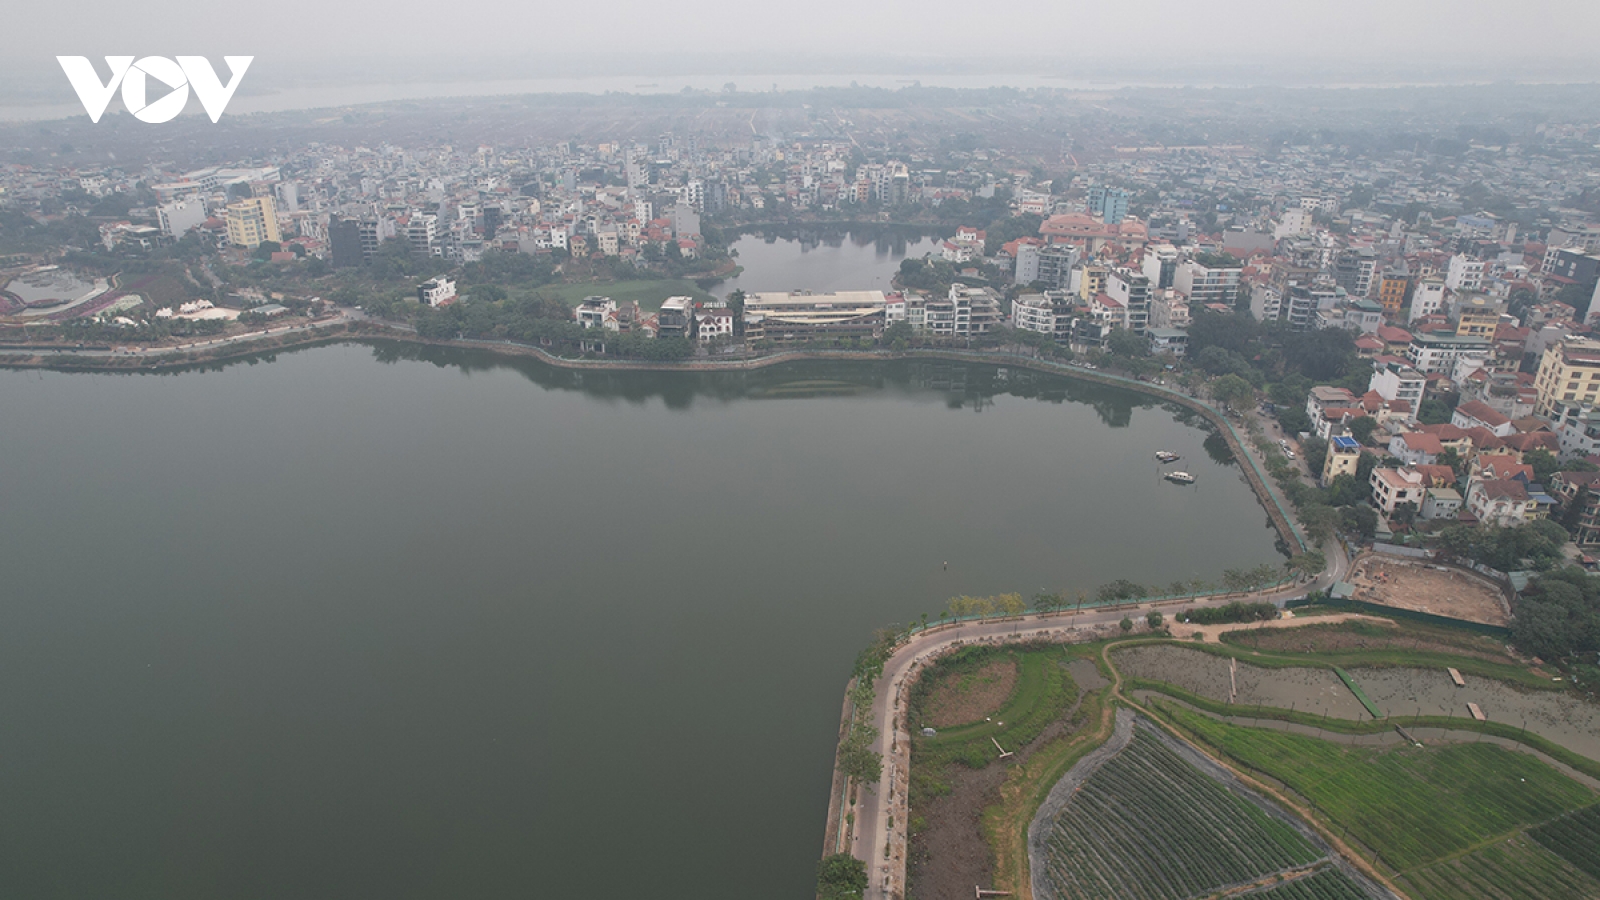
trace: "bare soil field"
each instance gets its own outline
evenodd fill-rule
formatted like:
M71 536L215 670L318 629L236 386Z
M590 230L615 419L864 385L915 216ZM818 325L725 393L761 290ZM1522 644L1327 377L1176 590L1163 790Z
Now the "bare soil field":
M1414 560L1368 554L1358 558L1352 572L1351 581L1356 587L1355 600L1497 626L1509 625L1509 611L1500 588L1489 580L1471 573Z
M1274 629L1249 628L1229 631L1223 640L1237 645L1268 652L1331 652L1392 649L1461 655L1504 664L1518 664L1519 660L1506 651L1503 643L1486 637L1369 617L1361 617L1353 621L1326 622L1320 619L1300 620L1297 627Z
M1502 682L1465 674L1466 687L1456 687L1444 669L1381 668L1354 668L1349 672L1371 699L1389 716L1446 715L1469 719L1467 702L1477 703L1488 720L1518 727L1523 727L1583 755L1600 761L1600 705L1562 691L1524 691Z
M934 687L926 708L926 724L936 728L944 728L978 721L1001 709L1014 690L1018 679L1018 666L1013 658L1001 658L990 661L979 667L964 671L956 671L945 674Z
M1174 645L1153 645L1115 651L1114 662L1118 669L1127 676L1169 683L1193 693L1223 702L1230 702L1242 708L1260 705L1348 719L1368 718L1362 705L1331 670L1310 668L1263 669L1239 662L1236 668L1229 659Z

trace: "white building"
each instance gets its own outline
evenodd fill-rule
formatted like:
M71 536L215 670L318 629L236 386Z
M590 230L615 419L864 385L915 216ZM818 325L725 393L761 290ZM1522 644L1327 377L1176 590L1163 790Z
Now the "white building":
M1407 322L1413 322L1422 317L1438 314L1446 307L1448 292L1444 281L1436 279L1427 279L1419 283L1414 290Z
M1482 290L1484 271L1484 264L1482 260L1475 259L1464 254L1457 254L1450 259L1444 283L1450 290L1458 292L1476 292Z
M1412 367L1393 364L1377 367L1369 380L1369 390L1377 392L1385 401L1403 401L1409 404L1411 409L1409 420L1414 423L1423 398L1426 382L1424 375Z
M437 307L453 301L457 296L457 287L456 282L444 276L438 276L418 286L418 300L431 307Z
M204 202L198 199L176 201L158 207L159 228L162 232L175 238L181 237L190 230L204 223L208 216Z

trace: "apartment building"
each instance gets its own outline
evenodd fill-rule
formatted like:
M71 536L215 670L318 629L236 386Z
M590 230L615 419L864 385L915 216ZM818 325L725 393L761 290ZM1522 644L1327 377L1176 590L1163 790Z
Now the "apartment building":
M1594 406L1600 395L1600 341L1576 338L1569 338L1550 346L1545 352L1535 379L1535 388L1538 396L1535 414L1543 416L1555 416L1562 406Z
M281 242L274 202L270 196L260 196L242 200L226 205L226 222L229 243L252 250L264 241Z

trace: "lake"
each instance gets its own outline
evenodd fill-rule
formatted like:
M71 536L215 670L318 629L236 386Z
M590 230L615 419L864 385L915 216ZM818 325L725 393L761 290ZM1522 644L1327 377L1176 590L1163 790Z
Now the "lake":
M891 281L905 257L919 258L937 249L940 240L913 230L862 228L851 230L827 229L813 232L788 228L743 235L729 246L742 270L738 277L721 281L710 289L722 298L738 288L749 293L802 290L821 292L860 290L891 291Z
M511 897L809 898L820 845L843 682L873 627L937 613L951 595L1089 589L1119 577L1154 584L1281 560L1265 517L1235 467L1214 463L1184 412L1120 389L995 367L918 363L798 364L741 374L574 372L454 350L342 344L172 376L0 372L0 558L7 584L0 610L0 870L13 897ZM1176 449L1199 483L1183 488L1161 480L1152 452Z

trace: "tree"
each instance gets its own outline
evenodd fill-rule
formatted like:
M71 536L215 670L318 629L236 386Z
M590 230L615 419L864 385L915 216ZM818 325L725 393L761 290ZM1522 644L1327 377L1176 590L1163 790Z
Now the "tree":
M1321 477L1329 446L1327 441L1319 437L1310 437L1301 443L1302 457L1313 476L1317 478Z
M1109 352L1120 357L1131 358L1149 355L1149 347L1145 340L1133 332L1119 328L1115 328L1106 339L1106 347Z
M1133 620L1129 617L1125 616L1120 622L1119 625L1122 631L1126 633L1132 630L1134 626Z
M1465 463L1458 451L1453 447L1446 447L1436 458L1436 464L1449 466L1458 478L1462 475Z
M1322 544L1332 537L1334 530L1341 520L1340 514L1330 506L1319 503L1306 506L1300 513L1300 518L1308 536L1315 544Z
M1560 468L1559 463L1555 456L1547 450L1541 448L1528 451L1523 458L1523 462L1533 468L1533 476L1535 483L1548 486L1550 477Z
M869 748L878 735L878 729L864 722L858 721L852 724L850 733L840 745L839 754L839 768L846 776L862 784L876 783L881 778L882 766L881 755Z
M1231 409L1237 406L1248 407L1254 399L1255 391L1248 381L1234 374L1228 374L1217 379L1211 386L1211 392L1216 401Z
M817 864L817 883L816 892L819 900L846 900L863 897L868 884L868 875L865 862L847 853L837 853L822 858Z
M1151 610L1145 617L1147 626L1152 632L1158 630L1162 627L1164 620L1163 616L1160 612Z
M1413 502L1404 502L1395 505L1391 521L1403 527L1411 526L1419 512L1417 504Z
M1418 423L1423 424L1448 424L1451 420L1453 413L1453 405L1439 398L1424 398L1421 403L1418 412Z
M1061 594L1041 591L1034 596L1034 608L1041 613L1046 613L1061 609L1064 604L1064 599Z
M1289 570L1308 577L1313 577L1326 568L1326 557L1320 550L1308 550L1293 557L1286 565Z
M1372 435L1377 425L1377 420L1369 416L1362 416L1349 421L1349 433L1361 444L1365 446L1372 446Z

